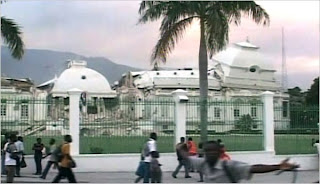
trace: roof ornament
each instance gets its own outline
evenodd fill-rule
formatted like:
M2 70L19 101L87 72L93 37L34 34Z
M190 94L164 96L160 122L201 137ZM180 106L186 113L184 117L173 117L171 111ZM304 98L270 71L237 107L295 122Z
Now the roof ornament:
M249 38L249 36L246 37L246 42L250 43Z
M68 64L68 68L75 67L87 67L87 62L83 60L70 60L70 59L66 61Z
M154 65L152 70L154 71L158 71L159 69L159 64L157 60L156 62L155 60Z

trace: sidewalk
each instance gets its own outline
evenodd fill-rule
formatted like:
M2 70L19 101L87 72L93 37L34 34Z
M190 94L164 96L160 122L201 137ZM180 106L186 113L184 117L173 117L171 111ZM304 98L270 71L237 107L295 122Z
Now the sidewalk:
M75 173L76 178L79 183L132 183L136 177L134 173L128 172L110 172L88 173L83 172L81 173ZM282 173L281 175L275 175L276 171L271 173L263 174L259 174L253 175L252 179L248 181L241 181L244 183L291 183L293 178L293 173L289 172ZM32 173L26 174L22 172L22 177L15 178L15 183L51 183L56 174L57 173L49 173L46 180L41 179L37 176L30 174ZM199 179L199 175L196 173L191 173L192 178L188 179L183 178L184 174L183 172L179 173L177 179L171 178L171 172L163 172L163 183L196 183ZM311 183L319 180L319 171L299 171L296 182L299 183ZM2 175L1 179L1 183L5 183L5 176ZM62 183L69 182L65 179L60 181Z

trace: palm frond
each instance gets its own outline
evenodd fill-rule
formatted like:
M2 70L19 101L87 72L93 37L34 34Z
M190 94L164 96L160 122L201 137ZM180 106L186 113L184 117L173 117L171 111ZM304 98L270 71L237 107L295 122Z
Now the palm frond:
M20 26L17 25L12 19L8 19L4 17L1 17L1 35L3 39L5 44L7 44L11 52L12 57L17 59L21 59L24 53L24 44L21 37L22 32L21 31Z
M241 13L248 16L251 19L256 23L258 24L262 24L267 27L270 23L270 19L268 14L262 7L258 5L253 1L232 1L230 2L221 2L221 5L225 14L229 16L229 21L233 22L238 25L240 22L241 17Z
M143 1L140 5L139 12L141 16L138 23L143 23L157 20L163 17L160 29L160 38L155 47L151 58L154 63L156 59L166 63L167 55L171 52L175 45L182 36L182 32L186 29L186 26L190 24L194 18L205 19L205 35L206 45L210 55L210 58L217 52L225 48L229 40L228 34L229 32L229 23L234 23L238 26L241 22L241 16L246 15L258 24L269 25L270 21L269 16L265 10L254 2L252 1L230 1L226 2L222 1L208 1L210 2L198 1Z
M193 2L185 2L171 1L168 5L168 9L165 14L161 25L160 30L164 30L181 20L182 20L188 17L200 17L197 15L196 8L195 9L194 5L190 4Z
M227 18L219 8L220 7L216 7L211 13L206 16L205 21L205 35L207 48L209 53L209 57L212 58L212 57L215 53L225 49L226 46L229 40L228 34L229 32L229 23Z
M195 17L189 17L187 18L182 20L176 23L164 30L161 30L161 33L160 38L157 43L152 54L151 59L152 62L160 62L156 60L159 60L165 63L168 55L172 50L175 46L176 43L181 39L186 28L191 25L192 22Z
M140 13L138 14L143 14L145 10L153 6L156 2L157 1L143 1L140 3L140 7L138 12Z
M154 21L158 19L163 15L165 14L168 8L168 4L171 2L153 1L144 1L140 4L139 13L141 16L138 22L139 23L145 23L149 21Z

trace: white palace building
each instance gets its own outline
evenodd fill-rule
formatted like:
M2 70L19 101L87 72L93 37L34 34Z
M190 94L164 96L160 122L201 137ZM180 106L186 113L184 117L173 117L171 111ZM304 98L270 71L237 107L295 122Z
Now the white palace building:
M223 51L215 55L208 68L208 93L209 99L219 101L230 101L242 103L243 102L252 103L252 106L245 109L234 107L228 111L222 111L221 107L209 107L208 112L208 118L214 121L219 119L226 114L231 122L237 119L243 114L248 114L255 118L260 119L259 114L262 116L261 110L253 104L261 100L261 92L270 91L274 93L274 106L288 106L289 94L281 92L281 87L275 77L276 70L269 64L270 62L264 55L260 53L258 47L246 41L246 42L237 43ZM123 75L122 79L118 82L115 88L121 96L126 96L141 100L145 99L172 98L171 93L177 89L183 89L187 91L188 97L198 99L199 95L199 70L195 69L186 68L184 69L149 71L129 72ZM199 109L191 109L187 107L187 119L191 120L200 119L200 114ZM284 113L282 120L287 120L275 124L275 129L287 129L289 126L289 120L288 113ZM164 108L162 109L154 109L160 116L173 118L174 113L173 109ZM279 110L275 114L276 117L283 116ZM232 125L229 129L233 129ZM259 129L262 127L255 127ZM226 131L225 129L220 131Z
M276 70L268 63L270 63L259 51L259 47L255 46L248 42L237 43L216 55L215 55L208 68L208 79L209 97L219 100L228 100L235 99L242 100L246 97L259 97L260 93L266 91L271 91L275 93L276 103L282 103L282 101L286 101L290 98L287 94L281 93L281 87L275 79L275 74ZM199 96L199 71L194 69L186 68L184 69L149 71L129 72L123 75L123 77L117 84L116 88L122 93L126 93L131 88L135 88L138 96L142 98L147 97L150 95L157 96L164 95L171 95L171 92L177 89L184 89L188 92L188 96Z
M130 107L121 104L111 114L105 104L107 99L129 100L137 102L143 102L149 100L172 99L172 92L178 89L182 89L187 91L187 96L191 99L198 99L199 95L199 70L188 68L183 69L128 72L122 75L122 78L111 87L107 79L100 73L87 67L86 61L69 61L69 62L68 68L57 77L40 85L34 90L22 93L16 92L12 89L9 95L24 96L28 93L33 97L40 96L47 96L56 100L67 101L68 93L70 89L77 88L86 93L86 98L94 101L94 111L84 108L83 107L82 112L87 114L82 118L89 122L103 122L119 121L127 116L127 120L138 122L143 121L144 125L148 124L151 128L157 126L153 119L173 120L174 112L173 106L163 107L143 106L139 105ZM231 109L222 111L221 107L215 106L209 107L208 111L209 121L217 121L227 114L230 115L232 121L239 118L242 114L249 114L254 118L261 119L262 109L253 105L261 100L261 92L270 91L274 93L274 106L288 106L289 95L281 92L281 88L275 77L276 70L270 65L270 61L260 53L258 47L246 41L246 42L237 43L214 56L208 67L208 95L211 101L222 101L245 102L254 104L245 110L238 109L236 106ZM59 124L58 122L68 118L68 102L66 102L64 107L58 104L49 104L45 111L41 111L44 115L38 115L37 120L46 119L49 115L54 125L46 124L46 130L60 130L64 123ZM7 120L11 118L7 116L14 116L16 121L20 114L26 118L26 113L33 112L27 108L25 103L21 109L25 113L17 112L2 112L2 111L11 109L2 103L1 108L1 120ZM187 107L187 120L199 121L200 117L199 107ZM287 120L275 125L275 129L287 129L289 126L289 117L286 115ZM216 126L216 131L227 131L234 128L232 125L227 128ZM8 86L1 89L2 93L9 93ZM161 126L160 131L171 128L167 126ZM261 130L260 126L252 128ZM148 121L144 121L144 117L148 117ZM128 118L132 112L134 115ZM32 93L37 90L37 94Z

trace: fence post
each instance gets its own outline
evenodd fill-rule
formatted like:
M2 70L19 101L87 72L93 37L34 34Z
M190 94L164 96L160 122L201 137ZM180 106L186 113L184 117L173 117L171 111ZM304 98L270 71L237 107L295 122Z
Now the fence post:
M172 94L174 98L175 102L175 119L174 117L175 125L175 145L180 142L180 137L186 137L186 101L187 103L189 99L186 95L187 93L188 92L180 89L173 91Z
M82 92L81 90L74 88L75 89L68 90L69 98L69 128L70 134L72 137L71 150L71 154L74 155L79 155L79 136L80 130L79 126L80 122L80 111L79 106L80 96Z
M261 94L263 105L263 121L264 127L263 131L264 143L264 150L266 151L270 151L274 152L275 151L274 146L274 108L273 99L274 93L269 91L266 91Z

